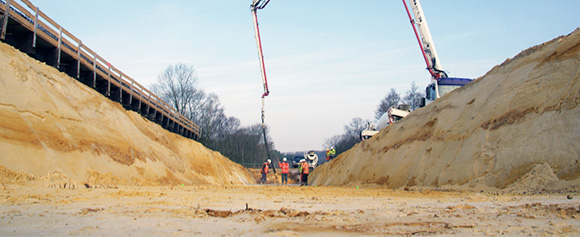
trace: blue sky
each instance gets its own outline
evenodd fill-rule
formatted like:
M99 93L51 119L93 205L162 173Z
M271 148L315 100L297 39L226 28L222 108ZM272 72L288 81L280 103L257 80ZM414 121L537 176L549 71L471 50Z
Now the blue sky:
M284 152L322 149L326 139L343 133L344 126L354 118L372 119L380 101L393 87L401 94L408 90L413 80L422 90L430 79L401 1L285 0L272 0L265 8L258 13L271 95L266 98L266 120L276 149ZM263 92L252 20L249 8L251 0L116 1L58 0L45 1L33 0L34 4L113 65L148 88L168 65L180 63L191 64L196 68L201 87L207 92L218 95L227 115L239 118L244 126L260 122L261 96ZM444 70L452 77L478 78L495 66L525 49L571 32L580 25L580 0L552 1L529 0L499 1L422 0L422 5Z

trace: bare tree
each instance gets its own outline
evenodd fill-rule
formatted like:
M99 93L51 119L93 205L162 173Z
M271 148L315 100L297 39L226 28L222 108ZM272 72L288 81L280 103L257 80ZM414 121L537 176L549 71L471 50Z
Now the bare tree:
M388 111L388 109L392 106L397 106L399 103L401 99L399 94L398 94L394 88L391 88L390 92L382 99L380 103L375 112L375 119L378 120L384 113Z
M359 118L354 118L349 124L344 126L344 134L334 136L326 140L325 146L329 147L334 146L336 150L337 155L348 150L360 141L360 134L362 130L366 128L367 125L370 121Z
M413 81L411 85L411 89L408 91L403 99L403 103L411 105L410 106L412 111L420 107L422 98L426 95L421 91L419 89L416 85L414 81Z
M198 115L199 110L204 101L205 96L204 91L198 88L198 78L193 67L194 66L183 64L169 65L157 78L157 83L152 85L152 91L156 93L160 98L167 102L177 110L177 111L190 119L195 120L194 116Z
M211 149L220 152L234 161L242 163L255 163L265 160L266 155L265 148L262 138L262 126L259 124L241 128L239 119L226 116L223 105L221 104L217 95L212 93L208 94L198 87L198 79L195 73L193 66L182 64L168 66L158 77L157 83L152 86L152 90L160 97L185 116L190 119L200 127L200 131L199 142ZM269 139L269 147L274 147L273 142ZM266 135L268 138L268 130L266 127Z
M343 136L341 135L336 135L329 138L327 138L325 144L324 142L324 147L328 148L332 147L336 147L341 141Z
M267 159L266 149L263 143L262 124L255 124L250 126L238 128L231 133L223 137L218 144L219 150L223 155L228 157L234 161L243 164L257 164L263 162ZM272 150L270 152L274 158L280 156L276 151ZM273 144L269 138L269 146L273 148ZM266 127L266 131L268 134L268 130Z
M202 133L200 137L200 141L205 144L209 147L213 147L213 144L219 140L220 134L224 132L220 130L220 124L224 122L228 118L225 114L222 106L217 95L212 93L206 97L204 104L202 104L200 117L196 121L202 130Z

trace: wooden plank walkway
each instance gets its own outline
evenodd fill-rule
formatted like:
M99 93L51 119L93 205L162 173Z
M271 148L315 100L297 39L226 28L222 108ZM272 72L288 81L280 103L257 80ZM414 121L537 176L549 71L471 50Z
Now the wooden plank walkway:
M161 99L156 95L116 68L84 44L77 38L41 11L28 0L0 0L0 39L36 59L54 67L104 95L110 99L123 105L126 109L133 110L170 131L191 139L197 140L199 136L199 127Z

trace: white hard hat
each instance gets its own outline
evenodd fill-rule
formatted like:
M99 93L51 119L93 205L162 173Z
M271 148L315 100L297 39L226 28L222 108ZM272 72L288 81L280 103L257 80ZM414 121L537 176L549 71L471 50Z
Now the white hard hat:
M285 157L284 156L283 161L287 161L287 158Z
M271 163L271 160L269 159L266 161L269 163Z
M305 159L301 159L300 162L305 162L306 160Z

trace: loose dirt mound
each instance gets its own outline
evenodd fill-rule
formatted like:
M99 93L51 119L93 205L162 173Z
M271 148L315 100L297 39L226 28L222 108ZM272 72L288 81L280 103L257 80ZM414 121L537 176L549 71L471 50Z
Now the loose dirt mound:
M415 111L399 123L389 126L371 139L360 143L334 160L316 169L312 175L311 183L319 185L339 185L378 184L393 188L409 186L427 186L432 187L448 185L478 188L489 187L499 189L518 187L512 184L540 164L544 164L543 171L550 170L557 178L544 183L548 186L554 182L579 181L580 173L580 29L572 33L526 50L494 68L484 76L462 88L454 91L425 107ZM540 189L550 187L534 187Z
M53 68L32 59L4 43L0 43L0 179L2 183L36 184L71 187L79 186L102 187L131 184L146 185L179 184L225 184L254 183L251 173L218 153L210 150L198 143L167 131L136 113L125 110L120 104L113 102L96 92Z
M546 189L550 188L553 184L559 180L557 176L553 172L548 163L544 163L535 165L531 170L506 188L506 190L514 192L529 192L534 193Z

